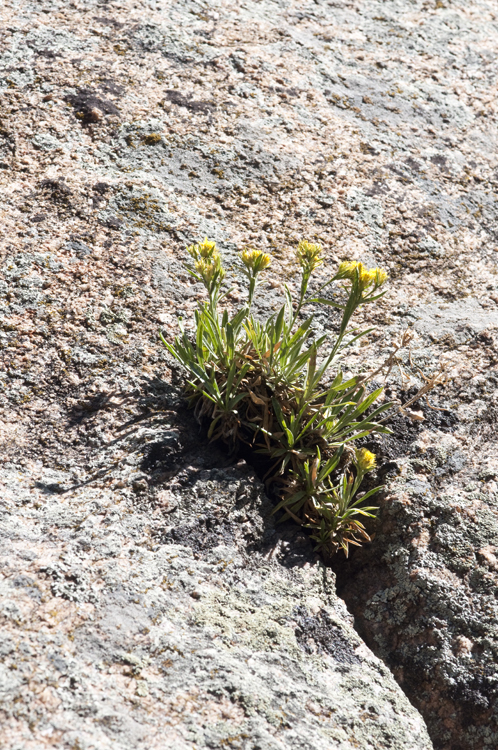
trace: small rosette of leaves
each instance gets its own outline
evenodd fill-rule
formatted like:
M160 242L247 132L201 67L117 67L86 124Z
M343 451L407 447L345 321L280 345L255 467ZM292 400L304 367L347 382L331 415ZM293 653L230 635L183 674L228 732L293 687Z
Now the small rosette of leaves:
M216 244L206 238L203 243L186 248L194 263L187 266L189 273L206 287L207 299L196 309L194 337L184 330L170 343L161 335L164 345L187 371L187 394L199 420L208 423L208 438L223 441L234 451L242 440L267 459L268 467L266 480L279 497L276 509L309 529L319 551L328 556L341 548L348 555L349 545L371 540L362 521L373 517L375 508L364 504L379 488L375 488L360 497L359 490L365 474L375 468L375 457L364 449L352 449L353 442L374 432L388 432L380 420L381 415L391 404L376 405L383 389L368 392L368 377L359 375L345 379L340 366L340 358L350 346L374 329L360 330L350 326L351 317L360 306L377 301L384 293L381 289L388 275L380 268L367 269L359 262L346 262L312 294L307 293L311 276L323 261L322 246L302 240L296 251L296 260L301 272L299 295L295 302L289 289L285 286L285 302L277 313L262 321L251 315L252 304L261 275L271 264L271 256L250 247L241 252L241 272L247 278L248 292L246 301L233 316L219 307L227 292L221 293L226 274ZM330 333L316 338L313 333L314 314L304 315L302 310L309 304L330 305L342 311L338 334L331 340ZM324 295L332 283L339 286L332 299Z

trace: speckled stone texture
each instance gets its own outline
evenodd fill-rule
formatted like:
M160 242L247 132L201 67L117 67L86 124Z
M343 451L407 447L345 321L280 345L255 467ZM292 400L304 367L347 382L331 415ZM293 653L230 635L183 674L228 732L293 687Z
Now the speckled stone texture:
M70 748L364 748L492 750L498 746L497 584L498 250L496 93L498 10L495 2L290 0L182 2L13 2L1 4L0 81L0 448L3 462L1 744L17 750L47 746ZM270 315L297 280L292 248L302 236L324 244L323 277L346 258L384 266L391 274L387 296L374 308L363 310L356 321L378 329L353 350L344 366L351 372L374 369L393 352L407 329L413 337L387 378L387 397L402 405L438 372L441 383L403 415L392 410L392 436L367 443L378 455L378 480L386 483L373 544L325 569L298 528L275 524L262 488L246 465L207 446L181 399L181 374L158 344L157 328L172 338L180 314L189 327L202 289L184 273L185 245L206 235L217 240L229 272L231 309L245 295L236 254L247 242L271 253L274 259L256 309ZM334 331L337 317L317 309L315 332Z
M39 479L35 488L15 471L5 471L2 479L6 481L4 536L10 540L3 550L1 684L2 747L175 748L334 748L431 748L424 722L399 689L388 669L370 653L352 628L344 604L335 596L333 572L297 553L299 538L291 556L272 559L278 537L269 518L271 508L254 476L237 467L230 469L204 468L199 461L185 471L181 488L168 495L177 501L174 533L166 533L161 510L155 513L105 489L85 487L59 494L48 491ZM296 541L291 529L289 543Z

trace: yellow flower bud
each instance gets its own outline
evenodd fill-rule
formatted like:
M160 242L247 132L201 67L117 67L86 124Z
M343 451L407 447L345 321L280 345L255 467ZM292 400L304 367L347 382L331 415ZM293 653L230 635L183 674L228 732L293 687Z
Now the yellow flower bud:
M206 237L202 243L198 244L193 244L187 248L187 252L196 260L198 260L202 258L207 259L214 259L220 256L215 242L211 241Z
M271 262L271 257L259 250L248 248L241 252L241 259L248 270L253 272L254 276L269 266Z
M205 259L201 259L195 262L195 270L202 278L208 284L212 279L215 271L215 267L214 263L208 263Z
M376 466L376 458L374 454L365 448L356 449L356 463L359 471L363 472L367 472L373 470Z
M375 280L375 269L368 270L364 267L362 263L358 263L358 267L357 267L360 285L362 289L365 289L372 284Z
M221 265L219 256L212 258L201 258L195 262L195 270L202 279L208 289L217 272L220 280L224 278L225 272Z
M318 244L312 244L305 240L300 240L296 253L298 261L302 268L310 273L319 265L323 262L320 256L322 252L322 247Z
M388 276L387 272L380 268L376 268L374 269L373 269L375 273L375 284L378 288L379 287L387 280Z
M352 281L355 277L355 273L358 263L354 261L345 261L340 263L338 271L336 277L340 279L348 279Z

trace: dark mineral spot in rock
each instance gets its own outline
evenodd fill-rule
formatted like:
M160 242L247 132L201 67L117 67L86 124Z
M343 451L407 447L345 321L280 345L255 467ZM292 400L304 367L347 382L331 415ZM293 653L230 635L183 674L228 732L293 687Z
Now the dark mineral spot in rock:
M229 545L233 543L235 536L235 529L233 523L224 519L220 519L212 514L207 514L198 518L195 523L181 526L172 529L162 536L161 542L180 544L190 547L195 552L200 552L214 548L222 544Z
M194 100L192 96L184 95L180 92L174 89L170 90L169 89L164 92L165 97L172 103L185 108L192 112L196 112L207 113L212 111L216 107L213 103L205 101Z
M447 162L447 158L441 155L435 155L430 157L430 160L433 164L446 171L448 171L446 166Z
M68 196L72 193L71 189L66 185L64 176L56 179L51 179L49 178L41 180L40 185L40 189L46 192L50 192L50 196L55 202L66 201Z
M100 98L94 90L90 88L80 88L73 94L69 94L65 96L64 100L73 106L76 116L84 125L95 121L95 111L97 110L106 115L119 115L119 111L115 104L109 100Z
M362 153L373 155L377 155L378 151L370 144L365 142L361 142L360 145L360 149Z
M39 586L36 581L25 575L21 575L16 577L11 581L11 585L15 588L19 589L23 589L31 598L37 601L41 601L42 593Z
M117 230L123 225L123 221L117 217L115 216L109 216L103 223L107 228Z
M120 84L111 77L101 77L99 80L99 88L105 93L110 94L115 97L122 97L125 92L125 86Z
M68 249L74 252L78 258L83 258L87 255L92 254L92 249L82 242L76 239L72 239L67 245Z
M110 189L111 186L107 183L103 182L96 182L92 187L92 191L96 194L93 199L97 205L102 201L105 195Z
M118 29L122 28L125 24L114 19L106 17L94 16L93 20L105 26L109 26L113 28Z
M374 181L372 186L365 188L364 193L369 197L383 196L390 192L390 187L385 183L378 181Z
M351 642L343 633L341 629L333 623L326 610L321 610L315 615L310 615L305 606L297 606L293 613L297 625L295 631L296 641L307 654L320 653L327 653L340 663L347 664L359 664L361 660L352 647Z
M35 51L35 54L40 57L43 57L49 59L55 59L56 57L60 57L60 52L57 52L53 50L46 48L44 49L40 49Z
M45 493L52 494L62 494L66 491L64 487L58 483L47 483L36 481L35 484L36 487L41 490Z
M421 168L421 167L420 163L411 157L408 157L405 161L405 163L412 171L419 172Z

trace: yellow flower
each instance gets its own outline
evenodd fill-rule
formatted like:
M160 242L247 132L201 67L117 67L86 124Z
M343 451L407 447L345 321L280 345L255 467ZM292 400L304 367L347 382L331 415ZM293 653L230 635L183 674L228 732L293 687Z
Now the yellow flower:
M305 240L300 240L296 253L298 261L302 268L310 273L319 265L323 262L320 256L322 252L322 246L318 244L312 244Z
M375 280L375 269L368 270L364 267L362 263L358 263L357 267L358 273L359 282L362 289L365 289L372 284Z
M377 268L373 269L375 272L375 283L376 287L379 287L387 280L388 276L387 272L380 268Z
M359 471L363 472L367 472L373 470L376 466L376 458L374 454L365 448L356 449L356 463Z
M374 284L376 288L380 287L386 280L388 276L386 271L377 267L367 270L360 264L361 268L359 268L359 279L362 289L366 289L372 284Z
M378 288L385 282L388 277L387 273L382 269L377 267L368 270L361 262L349 261L341 262L336 276L337 279L347 279L354 282L357 277L361 289L364 290L373 284Z
M271 262L271 257L259 250L247 248L241 254L241 259L248 270L253 272L255 275L269 266Z
M345 261L340 263L338 271L336 277L340 279L345 279L354 280L355 275L355 271L358 265L358 263L354 261Z
M220 278L223 279L225 275L225 272L220 263L219 256L215 258L201 258L195 262L195 270L203 280L206 286L209 287L217 272Z
M216 245L215 241L209 241L207 237L203 241L199 246L199 250L201 257L206 258L211 258L219 254Z
M218 250L214 241L209 241L207 236L202 243L198 244L194 244L188 247L187 251L196 261L202 258L207 259L214 259L219 256Z

